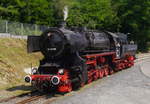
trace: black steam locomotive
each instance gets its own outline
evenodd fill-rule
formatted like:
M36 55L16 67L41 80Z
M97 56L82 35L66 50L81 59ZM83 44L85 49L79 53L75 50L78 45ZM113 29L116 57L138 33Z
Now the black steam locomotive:
M34 87L41 91L46 90L44 91L51 90L55 90L61 92L69 92L73 89L78 88L99 78L106 76L120 70L130 67L134 64L135 54L137 49L137 45L133 42L129 43L127 39L127 35L122 33L114 33L106 31L97 31L82 29L84 30L78 29L53 28L50 28L44 32L43 32L41 36L28 36L27 47L29 53L34 52L40 52L44 55L44 59L40 61L40 65L39 65L38 69L33 68L32 74L25 77L25 82L31 82Z

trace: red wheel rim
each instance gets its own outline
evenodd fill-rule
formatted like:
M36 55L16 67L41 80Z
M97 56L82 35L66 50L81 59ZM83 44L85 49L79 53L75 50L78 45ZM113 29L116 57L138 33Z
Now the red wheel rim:
M109 73L109 72L108 68L106 68L104 69L105 75L106 77Z
M103 78L104 74L104 72L102 68L99 72L100 78Z

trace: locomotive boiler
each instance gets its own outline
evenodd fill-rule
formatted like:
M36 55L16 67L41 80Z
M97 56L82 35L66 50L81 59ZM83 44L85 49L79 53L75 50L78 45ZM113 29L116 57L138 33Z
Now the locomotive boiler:
M27 47L29 53L34 52L40 52L45 56L40 62L38 69L33 68L33 74L25 77L25 82L31 82L33 86L37 89L41 91L46 90L53 90L61 92L69 92L73 89L79 88L80 87L97 79L120 70L130 67L134 64L134 59L135 53L137 49L137 44L130 44L127 40L127 36L122 33L114 33L106 31L95 31L91 30L73 31L71 29L59 28L50 28L44 32L43 32L41 36L28 36Z
M68 53L73 53L77 52L85 54L88 53L94 53L108 51L110 50L110 41L109 36L107 33L103 32L75 32L68 30L64 29L53 28L51 28L46 31L40 36L29 36L28 39L28 52L30 52L41 51L45 57L50 59L54 59L62 55L67 52ZM35 42L35 44L32 43Z

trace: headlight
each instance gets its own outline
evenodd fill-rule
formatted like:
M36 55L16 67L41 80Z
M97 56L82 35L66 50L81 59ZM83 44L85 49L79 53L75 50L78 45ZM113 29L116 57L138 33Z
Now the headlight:
M32 74L37 74L38 69L37 68L33 68L32 70Z
M64 69L59 69L58 73L61 75L64 74Z
M31 76L28 75L24 77L25 82L30 83L31 83L32 79Z
M60 78L57 76L53 76L51 79L52 84L54 85L58 85L60 82Z

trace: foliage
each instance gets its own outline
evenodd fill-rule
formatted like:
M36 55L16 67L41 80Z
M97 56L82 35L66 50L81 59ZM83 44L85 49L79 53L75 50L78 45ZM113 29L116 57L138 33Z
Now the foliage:
M1 4L0 7L0 13L2 16L2 18L10 20L18 21L28 23L32 23L48 25L52 26L54 21L52 5L50 2L50 0L23 0L25 1L21 0L10 0L12 1L6 0L1 0L0 3Z
M146 50L147 44L150 40L150 19L149 21L150 15L150 1L148 0L0 0L0 19L5 19L26 23L32 23L51 26L57 26L58 23L63 20L63 9L66 5L69 9L69 16L67 19L67 25L70 26L85 26L92 29L97 29L122 32L127 33L131 33L130 36L130 40L134 40L138 43L140 50ZM144 46L144 49L140 48Z
M119 17L120 21L120 31L126 33L131 33L130 38L131 40L135 40L138 44L139 45L139 49L145 51L148 49L147 42L150 41L150 19L149 21L150 15L150 1L148 0L123 0L114 0L114 5L115 5L117 10L116 11L118 12L117 15Z
M74 7L72 7L70 15L68 21L70 25L84 26L95 29L104 29L111 30L115 29L111 27L117 23L117 18L115 13L112 9L111 2L111 0L83 0L75 4Z

